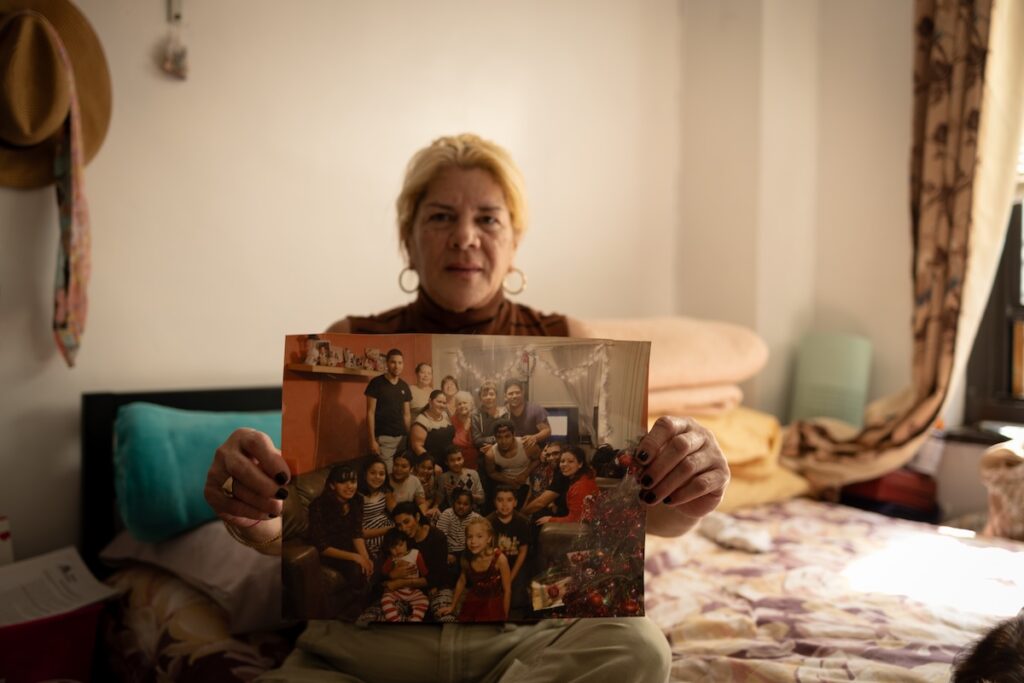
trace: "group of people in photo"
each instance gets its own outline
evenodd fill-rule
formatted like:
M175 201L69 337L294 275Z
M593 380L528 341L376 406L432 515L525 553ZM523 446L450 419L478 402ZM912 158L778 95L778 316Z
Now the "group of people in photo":
M332 467L321 495L309 504L309 535L324 564L344 576L343 614L337 616L358 621L496 621L538 618L530 602L530 579L540 570L535 561L539 526L550 523L581 521L587 518L588 498L598 493L597 479L581 446L552 440L545 410L525 400L523 382L512 378L500 386L489 380L474 389L478 402L450 376L443 379L441 388L432 389L432 367L424 362L415 368L420 395L426 394L426 403L414 406L412 389L400 377L405 362L401 352L393 348L386 356L386 372L370 381L365 391L370 435L370 454ZM505 400L498 404L499 389Z

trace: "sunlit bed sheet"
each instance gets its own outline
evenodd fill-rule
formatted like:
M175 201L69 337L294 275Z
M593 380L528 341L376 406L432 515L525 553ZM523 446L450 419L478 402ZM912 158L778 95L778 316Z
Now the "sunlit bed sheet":
M1024 544L1001 540L965 538L968 532L903 521L839 505L798 499L745 509L730 513L746 530L768 530L773 548L764 554L725 549L697 532L678 539L647 538L646 610L670 639L673 653L672 681L926 681L948 681L954 656L998 621L1013 615L1024 605Z

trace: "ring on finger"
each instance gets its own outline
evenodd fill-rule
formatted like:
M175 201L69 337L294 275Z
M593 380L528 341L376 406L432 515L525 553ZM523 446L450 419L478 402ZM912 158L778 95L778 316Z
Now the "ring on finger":
M222 484L221 488L227 498L234 498L233 487L233 477L228 476Z

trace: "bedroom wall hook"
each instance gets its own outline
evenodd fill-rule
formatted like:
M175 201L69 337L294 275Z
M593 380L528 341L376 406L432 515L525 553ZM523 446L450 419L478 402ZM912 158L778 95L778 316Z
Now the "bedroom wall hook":
M182 12L183 0L167 0L167 22L174 24L180 24L182 20Z

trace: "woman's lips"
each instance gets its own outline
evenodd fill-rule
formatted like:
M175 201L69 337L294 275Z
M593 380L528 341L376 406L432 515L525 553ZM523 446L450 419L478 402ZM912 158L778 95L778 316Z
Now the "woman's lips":
M457 265L446 266L445 271L450 274L460 277L471 277L483 273L483 268L478 266Z

